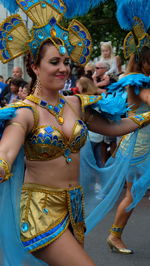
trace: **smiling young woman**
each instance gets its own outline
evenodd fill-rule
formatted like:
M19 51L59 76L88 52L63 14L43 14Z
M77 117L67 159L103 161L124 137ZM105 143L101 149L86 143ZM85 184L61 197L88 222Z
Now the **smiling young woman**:
M70 24L68 30L59 26L60 14L66 10L61 0L58 5L49 1L28 1L24 2L16 1L27 15L34 14L30 17L34 21L33 33L31 38L24 29L22 42L16 43L16 33L19 40L22 36L23 26L19 15L9 17L2 25L4 45L9 41L14 51L10 54L6 52L8 46L4 47L2 62L7 62L20 55L20 50L16 52L15 46L21 43L20 48L22 53L28 53L27 60L27 71L31 79L31 86L30 95L23 101L14 103L0 110L0 118L2 122L2 136L0 144L0 196L1 203L0 208L0 251L5 255L0 257L2 265L34 265L73 266L94 266L94 263L84 250L84 234L86 230L84 216L83 192L79 182L80 168L80 151L87 140L88 128L92 131L106 135L121 135L133 131L149 122L149 112L139 117L133 117L121 120L119 124L108 120L92 109L94 104L98 103L99 109L116 114L116 105L113 110L113 101L117 102L112 93L109 99L101 96L89 95L63 96L59 94L70 74L70 58L79 64L84 66L89 58L91 49L91 39L89 33L82 24L74 20ZM37 10L44 16L45 25L41 24L41 18ZM11 35L7 36L9 30L8 23L9 19L11 23ZM117 114L120 115L120 106ZM11 240L8 242L8 234ZM121 98L123 104L125 99ZM26 166L24 171L24 161Z

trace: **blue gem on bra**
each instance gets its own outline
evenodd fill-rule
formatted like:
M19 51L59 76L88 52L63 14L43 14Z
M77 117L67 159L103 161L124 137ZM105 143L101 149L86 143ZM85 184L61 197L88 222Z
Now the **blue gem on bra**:
M50 133L54 131L52 127L49 126L45 128L45 131L48 133Z

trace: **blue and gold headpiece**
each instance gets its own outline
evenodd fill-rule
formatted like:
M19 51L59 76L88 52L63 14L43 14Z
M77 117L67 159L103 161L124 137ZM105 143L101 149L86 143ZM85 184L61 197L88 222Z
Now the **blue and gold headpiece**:
M23 11L33 22L33 26L31 32L31 36L28 31L22 19L19 15L14 15L10 16L4 21L0 25L0 60L4 63L6 63L17 57L30 51L34 59L36 59L39 50L41 46L46 40L50 39L58 49L60 54L64 55L67 51L72 60L77 63L84 66L87 62L89 60L92 47L92 43L90 35L88 31L80 22L76 20L72 20L68 28L68 29L63 28L59 23L63 16L66 11L66 8L62 0L58 0L15 0L19 6ZM61 44L59 46L55 41L55 39L59 39Z
M132 53L133 54L139 55L139 54L141 50L144 46L150 47L150 36L147 32L150 26L150 14L149 16L150 8L150 0L114 0L116 1L117 9L117 18L120 25L122 29L131 31L127 34L127 35L124 40L124 56L126 59L130 57Z
M144 25L140 18L136 17L133 18L135 22L134 23L132 31L129 32L126 36L124 40L123 49L124 47L124 55L125 59L127 59L133 54L139 54L142 48L142 47L146 46L150 48L150 36L145 30Z

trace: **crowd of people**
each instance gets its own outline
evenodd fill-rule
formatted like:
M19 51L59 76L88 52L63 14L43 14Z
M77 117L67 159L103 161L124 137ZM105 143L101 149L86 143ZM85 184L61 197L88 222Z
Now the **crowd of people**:
M87 29L75 20L68 29L62 28L57 22L58 18L65 8L61 0L61 6L45 1L35 1L27 1L24 10L33 22L32 37L25 29L23 39L19 41L19 55L15 51L17 36L22 30L21 18L16 15L12 16L2 23L2 34L4 51L1 55L0 60L5 63L24 53L26 60L26 70L29 76L29 81L24 81L21 67L17 66L13 68L11 76L5 82L3 76L0 76L0 110L0 126L1 134L0 157L0 255L0 264L5 265L19 265L87 266L95 266L94 262L84 250L84 239L85 231L89 232L108 212L119 195L125 183L127 191L125 197L119 205L107 242L110 248L121 254L132 254L134 250L127 248L120 236L135 206L142 198L150 183L150 145L149 140L150 124L150 60L150 48L146 43L147 39L139 50L129 55L129 61L125 73L122 73L121 61L120 57L114 54L110 41L100 43L101 54L97 61L89 62L91 49L91 38ZM85 219L84 198L89 190L89 200L93 194L92 187L93 183L101 185L95 189L100 191L96 203ZM11 36L7 36L5 32L9 19L11 20ZM11 42L12 52L5 54L7 47L7 42ZM117 136L123 136L117 148ZM93 155L94 160L90 161L88 154ZM41 17L34 15L40 11ZM92 174L95 180L91 182ZM91 206L85 199L86 205ZM130 112L126 104L130 105ZM80 185L85 182L85 187ZM42 11L47 8L47 12Z

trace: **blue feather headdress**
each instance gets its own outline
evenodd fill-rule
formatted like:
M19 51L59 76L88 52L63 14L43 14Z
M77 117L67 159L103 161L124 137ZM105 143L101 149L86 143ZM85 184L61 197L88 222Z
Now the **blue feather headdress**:
M115 0L116 2L117 7L117 11L116 16L121 28L125 30L131 30L127 35L125 38L124 43L124 56L125 58L129 58L131 54L135 53L138 55L144 45L150 47L150 37L148 33L146 31L149 29L150 25L150 1L148 0Z
M137 17L141 19L144 25L145 30L147 31L150 26L150 1L146 0L122 0L120 1L116 0L117 8L117 18L121 28L126 30L130 30L133 28L135 21L134 22L134 17Z
M88 13L89 10L96 7L101 3L105 2L107 0L76 0L78 1L72 0L64 0L64 4L65 3L67 7L67 11L65 15L65 17L70 18L74 17L75 16L81 16L87 13Z
M67 8L67 11L65 15L66 18L71 18L75 16L81 16L87 13L90 9L95 7L99 5L101 3L107 1L105 0L76 0L78 1L70 0L65 0L62 2L64 2ZM15 13L18 9L18 4L17 6L16 0L0 0L0 2L11 14ZM57 0L51 1L55 3L57 3ZM26 0L26 2L30 2L27 0ZM42 0L39 0L39 2L41 1L42 3Z

